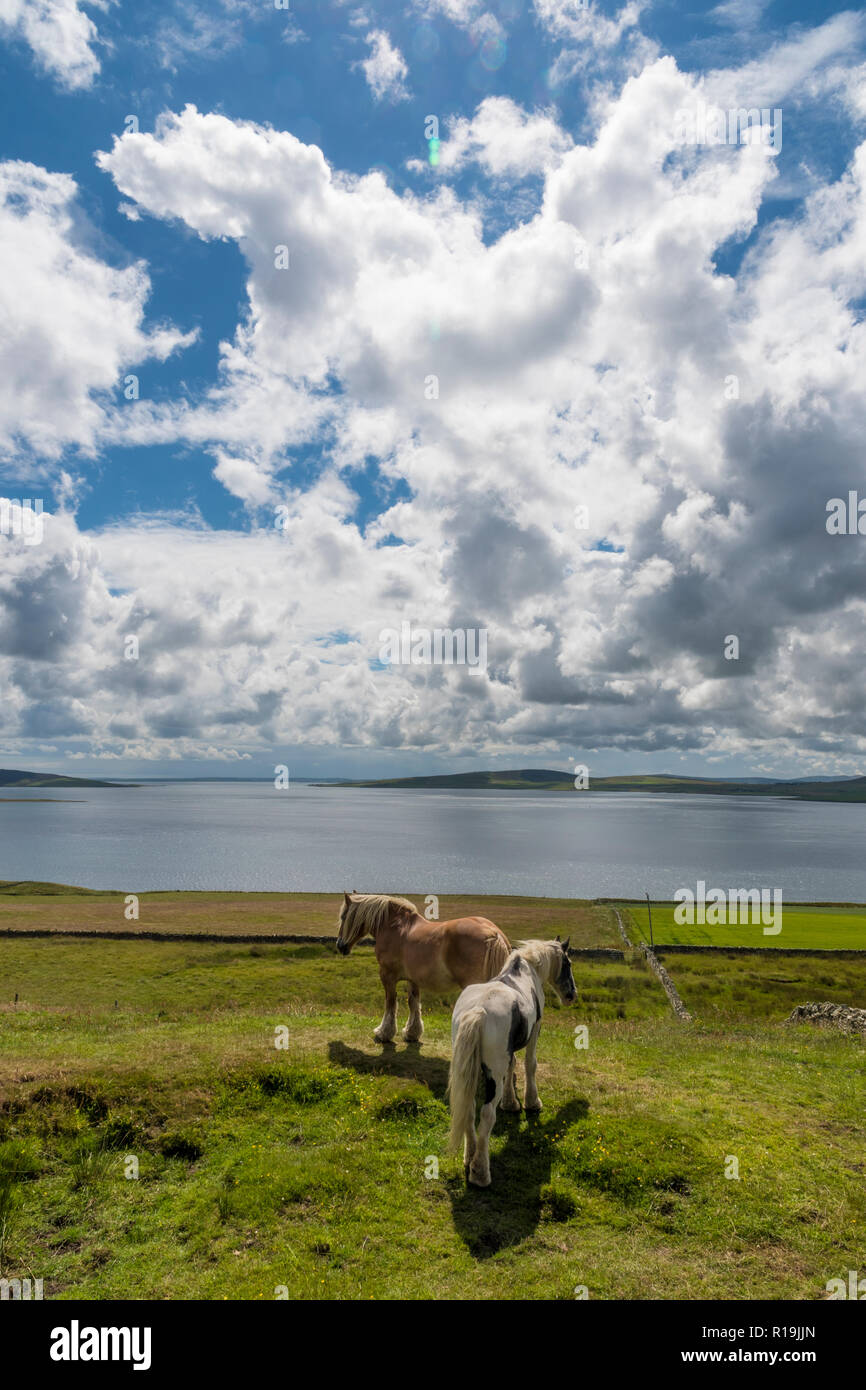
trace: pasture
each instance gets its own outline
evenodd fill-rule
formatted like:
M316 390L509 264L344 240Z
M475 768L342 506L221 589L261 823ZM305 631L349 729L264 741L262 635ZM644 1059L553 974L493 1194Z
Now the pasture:
M460 1160L446 1156L450 998L424 998L425 1042L380 1048L371 1037L381 1012L381 987L370 947L341 960L327 946L303 944L18 939L0 938L0 1216L3 1274L44 1278L46 1297L272 1299L285 1289L293 1299L572 1298L581 1285L595 1299L821 1298L828 1280L866 1266L866 1163L862 1146L865 1040L783 1021L793 1005L813 998L866 1003L866 964L856 959L664 956L696 1024L680 1025L641 955L573 961L579 1001L571 1010L548 1003L539 1050L540 1118L499 1114L491 1145L492 1188L466 1190ZM510 936L582 933L581 946L621 945L609 906L477 898L470 905L501 924ZM149 925L152 900L174 898L163 926L200 916L199 897L210 899L201 932L280 917L282 930L300 934L300 912L247 895L143 895L141 926ZM325 896L301 909L313 935L333 931L339 899ZM75 917L79 931L96 925L105 897L69 893L41 900L97 904L97 918ZM439 905L443 916L470 909L469 900L450 898ZM24 914L21 925L60 924L49 912ZM579 1024L588 1025L587 1049L573 1046ZM227 898L244 898L243 919ZM734 1155L740 1177L725 1177ZM19 895L29 908L43 895Z
M282 934L335 937L341 893L156 892L139 894L139 919L130 921L125 915L126 891L93 891L67 886L0 881L0 929L117 932L135 930L205 935L224 934L275 936ZM524 934L545 938L570 935L574 946L620 947L622 943L608 906L589 901L491 896L442 895L439 899L439 919L445 920L480 912L494 920L512 940ZM424 912L425 893L403 893Z
M761 924L696 923L677 924L674 919L674 905L670 903L652 903L652 922L654 943L674 945L744 946L762 949L785 949L866 950L866 907L853 905L782 904L781 930L775 935L764 935ZM635 930L629 933L632 940L650 942L647 904L620 903L621 911L630 918Z
M751 952L744 954L678 952L673 948L660 952L659 958L673 977L686 1008L700 1021L785 1018L798 1004L809 1001L838 1003L866 1009L866 958L846 957L835 959L824 957L780 956L774 952Z

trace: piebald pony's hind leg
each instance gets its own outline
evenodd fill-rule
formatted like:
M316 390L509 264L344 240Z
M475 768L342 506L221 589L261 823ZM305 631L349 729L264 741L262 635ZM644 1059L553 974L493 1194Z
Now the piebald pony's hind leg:
M380 968L380 976L385 992L385 1011L382 1021L373 1034L375 1040L380 1043L386 1043L392 1040L396 1031L397 981L396 977Z
M542 1103L538 1096L536 1081L536 1056L537 1044L541 1023L539 1019L532 1029L527 1043L525 1058L525 1071L526 1079L524 1104L526 1111L540 1111L543 1107Z
M504 1093L501 1107L503 1111L514 1112L520 1112L521 1106L516 1090L515 1059L511 1053L504 1086Z
M413 982L409 980L408 989L409 1017L402 1034L403 1038L406 1042L416 1042L421 1040L424 1031L420 1004L420 992L418 986Z
M469 1167L468 1180L471 1185L482 1187L489 1186L491 1182L489 1162L489 1137L495 1122L497 1108L503 1093L507 1063L500 1074L494 1075L491 1070L482 1063L482 1072L485 1091L485 1099L482 1107L475 1151Z
M467 1129L464 1136L464 1171L468 1177L470 1168L475 1156L477 1145L477 1136L475 1126L474 1112L470 1122L470 1128Z

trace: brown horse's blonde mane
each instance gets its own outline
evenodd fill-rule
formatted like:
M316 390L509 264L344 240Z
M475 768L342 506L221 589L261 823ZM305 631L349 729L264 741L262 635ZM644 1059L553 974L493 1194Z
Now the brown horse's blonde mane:
M420 915L416 905L409 900L401 897L382 894L353 894L349 895L350 905L343 904L339 921L339 938L346 946L350 946L367 934L375 938L378 929L389 922L392 916L403 918Z

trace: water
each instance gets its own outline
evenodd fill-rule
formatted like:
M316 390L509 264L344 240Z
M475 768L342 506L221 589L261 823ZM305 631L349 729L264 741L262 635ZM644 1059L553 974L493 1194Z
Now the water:
M676 889L704 879L710 888L782 888L785 900L866 901L866 806L728 796L342 789L296 785L278 792L271 783L148 784L136 788L0 791L21 801L0 803L0 878L43 880L133 892L153 890L380 891L447 894L457 892L580 897L613 896L671 898Z

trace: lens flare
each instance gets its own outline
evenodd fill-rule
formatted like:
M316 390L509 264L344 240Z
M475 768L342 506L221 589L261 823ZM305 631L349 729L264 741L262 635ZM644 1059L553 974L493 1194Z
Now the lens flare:
M420 60L430 60L438 54L440 47L439 37L435 29L429 24L424 23L417 28L412 39L412 50Z
M504 64L507 54L507 45L504 39L498 36L487 38L480 49L480 62L487 71L496 71Z

